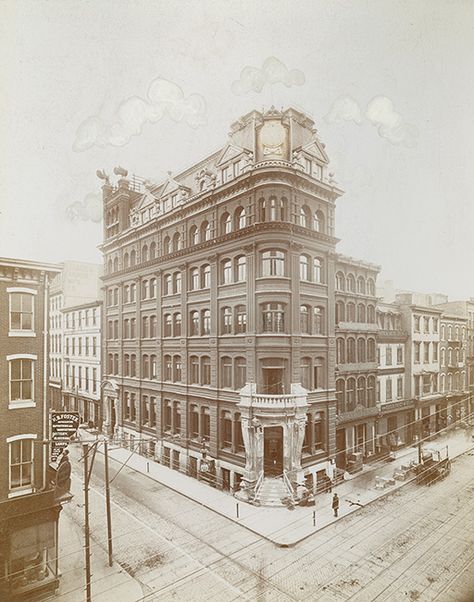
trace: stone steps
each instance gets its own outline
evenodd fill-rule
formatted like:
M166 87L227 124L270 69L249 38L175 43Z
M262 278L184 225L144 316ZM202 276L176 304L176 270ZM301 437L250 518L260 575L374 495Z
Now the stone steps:
M262 506L284 506L282 500L289 497L288 491L284 483L282 478L270 478L266 477L263 481L259 492L256 499Z

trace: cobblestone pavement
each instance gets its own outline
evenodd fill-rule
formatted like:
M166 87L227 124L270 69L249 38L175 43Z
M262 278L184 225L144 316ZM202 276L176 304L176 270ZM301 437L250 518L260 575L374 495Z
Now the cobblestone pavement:
M448 478L428 488L411 484L330 525L292 548L278 547L225 518L136 472L125 467L111 484L115 560L141 587L143 601L154 602L159 600L200 601L273 601L303 600L368 602L372 601L473 602L474 595L474 452L456 459ZM105 504L102 492L103 457L98 454L95 461L91 495L91 522L94 546L106 547ZM76 497L63 511L78 524L83 522L81 465L74 461L73 491ZM115 595L111 588L110 600L137 602L140 598L126 600ZM111 478L120 466L112 460ZM99 586L92 577L92 593Z

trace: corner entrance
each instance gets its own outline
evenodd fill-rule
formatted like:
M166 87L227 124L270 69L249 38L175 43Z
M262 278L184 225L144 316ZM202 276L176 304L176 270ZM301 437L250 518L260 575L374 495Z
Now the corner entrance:
M283 426L277 426L275 427L264 427L264 476L275 476L283 474Z

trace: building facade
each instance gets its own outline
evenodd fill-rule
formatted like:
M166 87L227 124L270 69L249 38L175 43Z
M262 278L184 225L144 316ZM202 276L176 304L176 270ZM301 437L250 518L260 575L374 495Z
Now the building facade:
M59 271L59 266L29 261L1 258L0 263L0 520L0 600L32 600L39 590L54 590L58 584L57 536L60 507L48 482L49 444L48 365L49 336L48 311L49 282Z
M49 392L51 407L57 410L68 408L71 394L76 394L69 389L64 390L66 374L65 365L69 360L65 360L65 335L64 310L73 307L89 303L96 303L102 299L102 283L100 279L102 272L102 266L90 263L72 261L68 261L61 264L61 272L53 279L50 289L50 303L49 307L50 323L50 357ZM68 329L68 336L71 337L71 325ZM83 335L82 330L77 336ZM100 351L97 356L100 360ZM100 319L97 325L100 327Z
M414 400L406 383L405 362L410 360L407 350L408 333L403 326L401 310L395 303L387 303L379 302L377 306L378 344L378 368L377 401L380 412L377 428L378 438L378 450L382 452L391 451L413 442L415 433L414 424L415 419L414 408Z
M361 467L361 460L368 458L376 453L376 420L379 412L376 401L377 367L376 278L380 268L375 265L338 255L336 264L335 283L336 343L336 390L337 400L336 463L341 468L355 469ZM360 461L354 462L355 457Z
M104 310L104 376L109 384L104 389L104 428L125 438L128 444L151 454L165 464L194 476L204 476L225 490L240 490L243 497L255 496L263 477L280 475L286 483L316 485L319 476L333 469L336 412L334 375L335 359L334 324L335 225L334 208L340 192L328 172L328 158L310 119L292 108L282 112L272 109L264 114L254 111L233 124L229 144L186 171L158 185L127 178L125 170L115 170L121 177L113 187L104 174L104 283L107 301Z
M102 304L100 300L76 306L61 310L64 326L64 351L63 355L64 367L64 377L62 383L62 409L79 413L81 423L85 423L92 427L102 428L102 416L100 399L101 389L101 315Z

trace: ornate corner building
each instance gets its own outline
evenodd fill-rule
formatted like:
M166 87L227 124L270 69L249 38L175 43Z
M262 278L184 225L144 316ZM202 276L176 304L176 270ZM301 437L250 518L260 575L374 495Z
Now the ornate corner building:
M232 125L227 146L182 173L160 184L127 177L127 171L117 167L118 183L113 186L103 171L104 241L106 303L104 310L104 378L113 385L104 389L104 421L109 433L116 433L165 464L195 476L211 478L224 489L254 493L266 475L280 475L286 483L316 482L317 472L330 472L335 454L336 403L334 378L335 364L334 274L336 261L335 202L342 193L328 171L328 158L311 119L292 108L282 112L273 109L263 114L254 110Z

